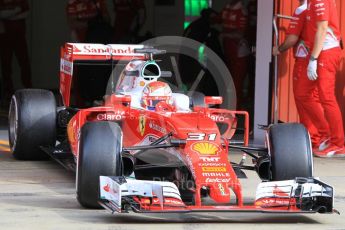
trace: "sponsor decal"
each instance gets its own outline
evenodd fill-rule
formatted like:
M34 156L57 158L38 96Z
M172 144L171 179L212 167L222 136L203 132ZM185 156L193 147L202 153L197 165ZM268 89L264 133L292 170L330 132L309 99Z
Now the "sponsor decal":
M219 183L218 186L220 192L222 196L226 196L225 189L223 185L224 184Z
M114 114L104 113L102 113L97 115L97 120L102 121L118 121L123 119L124 117L125 112L123 111L119 111Z
M104 189L103 190L107 192L110 192L110 185L108 184L102 188Z
M225 172L227 171L225 167L202 167L202 171L205 172Z
M201 174L203 175L201 176L208 177L230 177L230 174L229 173L217 172L205 172Z
M103 189L105 192L115 196L118 192L119 191L117 191L113 188L112 187L108 182L104 187L103 185Z
M205 157L201 156L199 159L204 162L219 162L220 158L221 157Z
M273 191L273 193L275 196L282 197L290 197L290 194L289 194L278 188L278 186L276 185Z
M78 48L81 47L77 45L73 45L73 53L82 53L82 50Z
M61 59L60 62L60 70L61 72L66 74L69 75L73 75L73 63L64 59Z
M154 130L155 130L164 134L167 133L167 130L164 128L151 121L150 120L149 127Z
M266 207L286 206L290 206L294 204L295 202L295 200L294 199L284 198L275 198L271 197L273 198L263 198L256 201L255 202L255 206Z
M193 150L201 155L217 155L220 150L219 146L213 143L209 142L198 142L196 143L195 143L191 146L192 150Z
M184 203L182 201L172 198L164 198L164 204L176 205L180 205L178 206L183 205L184 207ZM153 199L153 204L158 204L160 203L159 199Z
M199 166L204 167L226 167L226 163L199 163Z
M224 122L225 121L225 117L221 115L209 114L209 119L210 117L213 121L218 122Z
M228 183L232 180L230 178L206 178L206 183Z
M145 131L146 122L146 118L145 115L140 115L139 120L139 131L142 137L144 135Z
M135 56L142 56L142 54L138 54L134 52L134 49L138 48L142 48L142 46L124 45L109 45L89 44L74 44L73 47L73 53L79 55L83 54L92 55L110 55Z

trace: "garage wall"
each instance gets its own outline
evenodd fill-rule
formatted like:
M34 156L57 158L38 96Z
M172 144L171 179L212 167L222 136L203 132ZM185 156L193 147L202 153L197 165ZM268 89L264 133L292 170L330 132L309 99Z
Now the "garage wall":
M272 45L272 25L274 1L272 0L258 0L258 18L256 54L255 89L255 96L254 129L254 141L259 144L263 144L265 136L265 131L259 128L258 125L263 125L270 124L269 115L270 108L269 106L270 102L269 102L271 94L270 93L270 79L271 74L270 70L270 66L272 59L271 51Z
M292 75L293 71L294 59L292 50L290 50L282 54L278 59L279 94L279 119L286 122L298 121L298 115L293 96L293 87L292 89L293 81ZM292 16L294 12L294 10L298 5L298 1L294 0L286 0L284 1L276 0L275 11L280 14ZM285 38L285 33L287 29L289 24L289 20L283 19L278 19L279 37L279 45L283 42Z

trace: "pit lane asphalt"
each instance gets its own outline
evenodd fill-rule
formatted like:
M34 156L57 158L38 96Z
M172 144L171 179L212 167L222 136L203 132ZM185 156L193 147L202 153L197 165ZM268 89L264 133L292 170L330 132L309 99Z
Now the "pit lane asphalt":
M319 214L305 215L293 215L250 213L204 213L174 214L118 214L112 215L105 210L88 210L81 207L75 197L75 174L68 172L54 161L43 161L39 162L14 160L9 151L8 147L6 127L1 127L0 133L0 229L61 229L66 230L71 229L76 230L81 229L92 230L96 229L117 230L146 229L162 229L166 230L173 229L191 230L208 229L290 229L318 229L345 230L345 159L314 159L315 175L324 181L334 186L336 191L335 202L336 209L340 211L342 215L323 215ZM252 201L255 194L256 185L260 182L254 172L247 173L249 179L241 179L246 201ZM235 162L240 158L241 154L234 154Z

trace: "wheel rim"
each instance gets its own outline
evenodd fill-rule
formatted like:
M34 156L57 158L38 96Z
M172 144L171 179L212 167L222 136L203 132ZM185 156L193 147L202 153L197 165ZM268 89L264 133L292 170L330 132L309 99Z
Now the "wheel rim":
M11 151L13 152L15 149L17 141L18 123L18 115L17 104L15 96L13 96L10 104L9 113L9 140Z

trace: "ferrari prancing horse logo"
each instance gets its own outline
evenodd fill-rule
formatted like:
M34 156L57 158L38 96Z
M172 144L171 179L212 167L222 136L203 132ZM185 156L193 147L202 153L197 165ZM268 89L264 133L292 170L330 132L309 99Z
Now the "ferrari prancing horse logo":
M146 120L146 119L144 115L140 115L139 120L139 131L141 135L142 136L143 136L145 132Z

